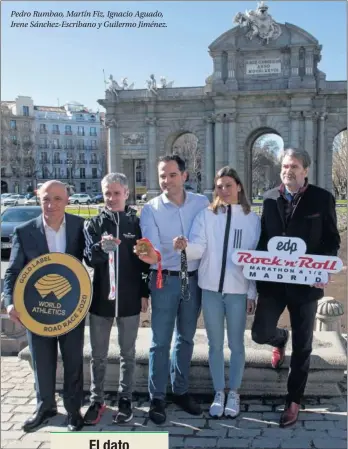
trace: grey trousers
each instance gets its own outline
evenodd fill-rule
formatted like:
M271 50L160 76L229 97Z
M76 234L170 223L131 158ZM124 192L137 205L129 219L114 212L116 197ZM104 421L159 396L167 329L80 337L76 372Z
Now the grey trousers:
M114 320L114 317L105 317L89 314L90 332L90 339L92 352L91 363L91 394L90 401L103 403L104 399L104 385L107 363L107 358L111 331ZM118 329L118 341L120 349L120 370L118 394L119 398L122 397L132 400L133 382L135 367L135 345L139 326L140 314L132 316L115 318Z

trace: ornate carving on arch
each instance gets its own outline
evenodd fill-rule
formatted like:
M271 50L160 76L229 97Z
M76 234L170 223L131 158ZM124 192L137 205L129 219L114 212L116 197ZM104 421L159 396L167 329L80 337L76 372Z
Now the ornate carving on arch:
M203 118L203 119L205 123L214 123L214 119L213 114L209 114L207 115Z
M157 123L157 118L155 117L145 117L145 123L150 126L156 126L158 122Z
M113 117L109 118L106 118L105 121L105 127L108 128L113 127L117 127L118 125L118 121Z
M185 125L186 121L184 118L182 118L178 120L178 126L180 130L184 130L185 129Z
M238 117L238 113L237 112L234 112L226 114L225 121L228 122L236 122Z
M316 111L304 111L303 115L305 119L310 120L314 120L318 118L318 112Z
M300 120L302 119L302 115L300 111L290 111L289 116L291 120Z
M265 127L266 125L267 127L267 114L262 114L260 117L260 125Z
M222 123L224 120L224 115L221 113L214 113L213 112L212 117L215 123Z
M123 145L141 145L145 144L145 133L122 133L123 143Z

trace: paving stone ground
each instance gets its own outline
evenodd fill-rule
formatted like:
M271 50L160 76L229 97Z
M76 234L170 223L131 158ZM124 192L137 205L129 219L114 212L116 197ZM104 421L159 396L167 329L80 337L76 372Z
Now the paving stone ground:
M241 414L236 420L223 419L215 420L209 418L208 411L209 407L208 398L198 397L203 409L203 416L193 417L169 403L167 411L168 420L163 426L156 426L148 420L149 401L144 397L136 397L134 403L134 418L129 424L122 426L112 425L112 415L116 409L117 400L114 394L107 395L107 410L98 426L83 428L89 431L121 431L142 432L158 430L169 432L170 448L215 448L264 449L268 448L279 449L334 449L347 448L347 411L346 390L343 385L341 397L332 398L316 397L306 399L298 421L293 427L286 429L279 428L278 421L283 401L279 398L242 398ZM59 414L50 420L34 433L25 434L21 429L22 422L35 410L35 395L33 387L33 376L28 363L20 360L16 357L1 357L1 449L50 449L50 431L66 431L65 422L66 418L61 397L57 393L58 410ZM83 413L87 408L88 397L86 394L86 404L83 408Z

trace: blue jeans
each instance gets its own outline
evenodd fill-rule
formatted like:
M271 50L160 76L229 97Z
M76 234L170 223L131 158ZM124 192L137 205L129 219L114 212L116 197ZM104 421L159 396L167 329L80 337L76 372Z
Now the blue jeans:
M156 273L152 273L150 281L152 315L151 319L152 335L149 357L149 378L148 385L150 398L165 399L169 372L170 374L173 393L180 395L186 393L188 388L189 369L194 345L193 340L201 307L201 291L197 285L198 275L189 276L190 300L181 300L180 287L180 277L163 275L163 289L156 289ZM175 328L174 342L170 361L170 348L174 330Z
M226 316L228 343L231 353L230 357L229 376L229 388L232 390L237 390L241 384L244 371L245 359L244 334L246 323L246 294L223 294L206 290L202 290L202 305L204 320L208 338L209 348L209 364L213 382L214 391L225 390L224 361L224 355L223 351L224 343L224 322Z

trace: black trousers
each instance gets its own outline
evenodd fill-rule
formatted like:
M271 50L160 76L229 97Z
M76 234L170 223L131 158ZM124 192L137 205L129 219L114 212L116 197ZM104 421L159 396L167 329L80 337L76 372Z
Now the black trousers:
M63 362L64 370L63 400L64 406L68 413L73 413L79 410L83 402L83 355L84 335L85 319L77 327L68 333L59 337L44 337L27 331L29 345L32 357L35 382L35 387L37 398L37 409L56 408L55 393L58 346L59 344Z
M286 306L289 312L292 332L292 350L287 387L288 391L286 402L295 402L299 404L304 393L308 376L310 364L310 357L312 349L313 332L318 301L314 300L309 301L304 298L292 298L285 295L277 298L260 295L258 301L252 328L252 338L254 342L261 344L268 344L274 347L283 347L285 342L286 334L284 329L277 328L279 318Z

